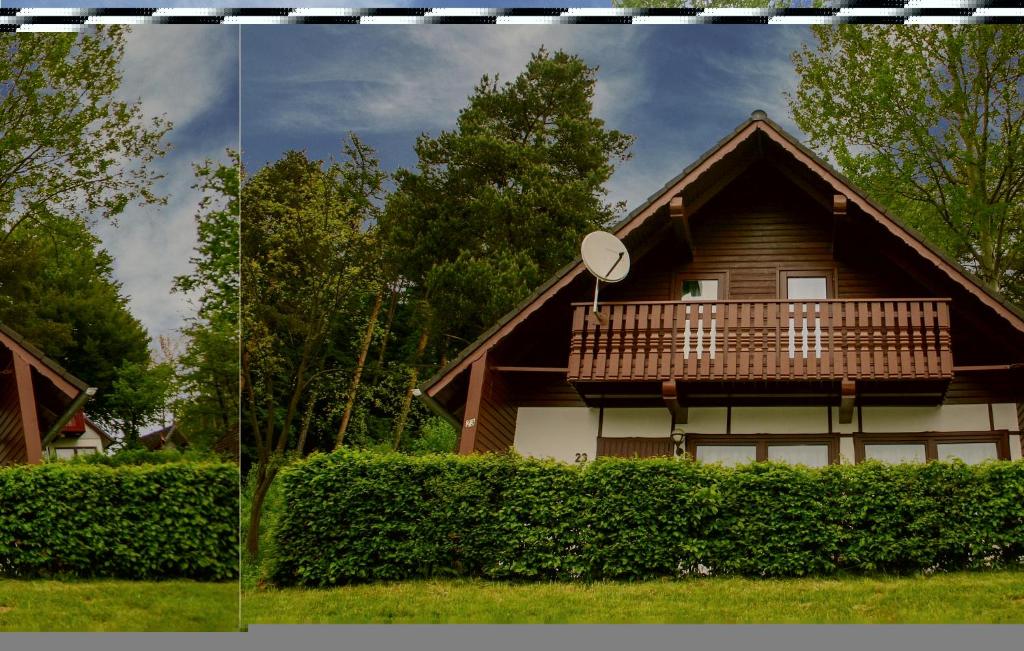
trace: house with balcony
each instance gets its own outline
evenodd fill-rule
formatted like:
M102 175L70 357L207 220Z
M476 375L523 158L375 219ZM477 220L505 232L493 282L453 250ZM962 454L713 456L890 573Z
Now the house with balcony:
M604 456L668 456L683 453L707 462L737 463L752 460L778 460L815 466L875 459L893 462L959 458L968 461L1021 458L1024 411L1024 313L979 282L868 197L759 110L613 229L629 250L632 270L622 282L602 286L596 312L592 303L595 281L579 259L569 264L419 388L422 401L458 425L460 454L514 449L525 455L574 462Z
M9 327L0 323L0 465L41 462L45 453L62 458L84 453L101 452L109 443L109 437L85 417L82 407L95 390L68 372Z

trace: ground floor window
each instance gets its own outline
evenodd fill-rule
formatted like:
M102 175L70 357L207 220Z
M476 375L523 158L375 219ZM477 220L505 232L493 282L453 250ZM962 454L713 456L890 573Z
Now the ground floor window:
M1009 431L902 434L852 434L856 462L875 460L891 463L921 463L932 460L947 461L958 459L968 463L980 463L987 460L1010 459L1009 444ZM839 462L840 434L826 434L780 435L776 434L722 435L687 434L686 450L692 458L707 463L721 463L725 465L737 465L754 461L779 461L813 467L819 467Z
M815 467L824 466L837 461L839 445L838 436L826 434L792 435L765 434L759 435L712 435L690 434L687 437L687 452L695 459L707 463L721 463L725 465L735 465L755 461L778 461Z
M987 460L1010 459L1009 446L1009 431L905 434L862 434L854 437L856 457L857 462L870 459L894 463L919 462L934 460L947 461L958 459L968 463L980 463Z
M80 455L97 453L99 451L94 447L63 447L59 448L53 448L52 451L55 457L59 459L69 459Z

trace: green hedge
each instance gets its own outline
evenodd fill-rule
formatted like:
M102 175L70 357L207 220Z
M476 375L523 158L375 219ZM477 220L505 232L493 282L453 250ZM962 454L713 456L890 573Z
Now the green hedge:
M0 575L26 577L49 576L116 577L142 580L177 577L205 580L225 580L238 576L238 468L232 464L191 463L112 467L88 464L54 463L41 465L0 468Z
M268 579L278 584L328 585L453 574L518 580L641 579L701 574L763 576L827 575L842 572L950 570L1024 565L1024 462L993 462L974 467L959 463L839 465L818 469L763 462L732 468L666 459L647 460L601 459L581 467L502 455L412 457L345 450L326 455L315 455L282 471L283 508L273 532L267 566Z

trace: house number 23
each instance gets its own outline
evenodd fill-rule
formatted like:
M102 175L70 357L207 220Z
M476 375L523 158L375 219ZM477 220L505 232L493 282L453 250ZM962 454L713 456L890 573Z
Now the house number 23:
M588 457L587 453L583 452L577 452L575 455L575 461L578 463L587 461Z

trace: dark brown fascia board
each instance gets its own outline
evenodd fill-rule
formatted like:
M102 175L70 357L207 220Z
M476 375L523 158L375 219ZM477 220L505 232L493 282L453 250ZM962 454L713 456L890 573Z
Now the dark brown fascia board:
M85 391L89 388L88 384L76 377L66 370L55 361L48 357L38 348L12 329L4 324L0 322L0 331L34 358L42 365L68 383L80 391Z
M679 185L691 175L700 170L689 182L693 182L747 138L761 131L770 137L773 132L836 180L831 184L838 193L849 193L865 212L876 220L880 217L890 221L895 228L905 233L937 259L939 269L951 276L950 271L960 276L966 289L977 295L977 290L996 304L989 306L1006 309L1012 325L1024 333L1024 311L980 283L968 271L927 242L922 235L892 216L883 208L868 198L846 178L811 150L767 117L752 117L747 119L661 188L611 229L618 236L625 237L682 189ZM577 257L469 345L451 362L419 387L423 396L434 396L440 388L434 388L443 379L451 379L465 370L479 348L545 294L561 289L577 276L582 269L581 259ZM810 169L821 178L821 171ZM771 129L766 129L757 123L762 123ZM942 264L950 268L942 270Z

